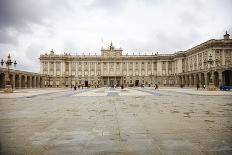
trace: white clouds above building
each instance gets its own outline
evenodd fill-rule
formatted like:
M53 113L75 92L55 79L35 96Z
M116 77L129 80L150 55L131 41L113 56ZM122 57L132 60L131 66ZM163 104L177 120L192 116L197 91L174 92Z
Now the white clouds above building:
M67 52L72 54L81 53L100 53L102 38L105 47L112 40L116 46L122 47L125 53L150 53L156 51L160 53L172 53L179 50L185 50L205 41L214 38L221 38L226 30L231 34L232 30L232 14L230 13L232 6L231 0L191 0L187 1L181 0L174 1L168 0L163 1L153 0L120 0L116 1L112 0L43 0L39 1L27 0L0 0L0 57L5 57L10 52L13 58L17 59L18 63L18 69L23 69L31 71L39 71L39 55L51 49L58 53L62 53Z

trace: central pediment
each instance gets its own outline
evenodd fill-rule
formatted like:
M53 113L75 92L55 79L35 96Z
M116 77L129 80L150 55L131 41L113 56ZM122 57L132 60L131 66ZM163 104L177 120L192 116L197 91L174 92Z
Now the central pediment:
M122 49L120 48L116 48L114 47L112 41L110 45L108 48L102 48L101 51L101 55L104 57L121 57L122 55Z

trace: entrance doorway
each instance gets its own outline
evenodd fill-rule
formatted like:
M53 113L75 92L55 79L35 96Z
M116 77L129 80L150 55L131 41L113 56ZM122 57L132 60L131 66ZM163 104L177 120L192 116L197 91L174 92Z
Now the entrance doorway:
M223 82L224 85L228 86L232 86L232 70L224 70L226 71L222 72Z
M135 80L135 86L138 87L139 85L139 80Z
M117 80L117 82L116 86L119 87L120 85L120 80Z
M88 87L88 81L83 82L85 83L85 87Z
M110 80L110 87L114 87L114 80Z

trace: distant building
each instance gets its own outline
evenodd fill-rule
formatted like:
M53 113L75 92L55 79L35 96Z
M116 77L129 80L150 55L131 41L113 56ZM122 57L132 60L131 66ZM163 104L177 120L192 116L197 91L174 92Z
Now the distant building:
M55 54L53 50L48 54L44 54L40 55L40 73L48 75L49 78L45 81L45 86L59 87L75 85L94 86L110 86L114 85L135 86L139 86L143 84L147 86L157 84L165 86L177 86L181 85L188 86L194 86L198 84L201 86L209 84L210 76L209 69L213 73L211 76L215 86L226 85L232 86L232 40L226 32L223 39L212 39L185 51L180 51L173 54L160 54L156 53L151 55L122 55L122 48L115 48L111 42L109 48L101 48L101 55L96 55L84 54L80 55L60 54ZM209 58L212 58L212 65L208 64Z

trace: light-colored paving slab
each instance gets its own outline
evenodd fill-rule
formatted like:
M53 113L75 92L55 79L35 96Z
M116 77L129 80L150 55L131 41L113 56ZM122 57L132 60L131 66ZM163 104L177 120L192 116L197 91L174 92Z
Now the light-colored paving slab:
M120 94L121 89L113 89L104 88L100 89L86 89L74 91L72 90L62 92L56 92L50 95L37 95L32 98L22 97L20 98L0 99L0 133L1 155L9 154L20 155L24 154L35 155L100 155L159 155L174 154L178 155L193 154L201 155L218 154L229 155L232 151L232 109L231 96L209 96L193 95L169 90L153 90L149 88L127 88L130 93L129 95L99 96L98 98L91 96L77 96L75 95L89 92L94 93L116 93ZM131 95L131 94L144 93L150 95Z
M196 88L180 88L172 87L168 88L162 87L158 89L161 91L170 91L182 93L194 95L198 95L213 96L223 96L227 95L232 96L232 91L222 91L218 90L214 91L209 91L206 89L201 89L197 90ZM151 87L146 87L146 89L153 90L155 89ZM142 87L141 89L143 89Z
M80 94L77 90L77 93L74 95L72 96L85 97L87 96L92 97L90 96L95 97L112 96L140 96L153 95L149 93L148 93L135 90L127 88L123 89L117 88L109 88L103 87L103 88L88 90L90 91L81 92Z
M42 89L18 89L13 91L15 92L11 93L3 93L3 91L0 92L0 98L14 98L27 97L39 95L45 94L54 93L65 91L68 91L72 89L70 88L46 88Z

